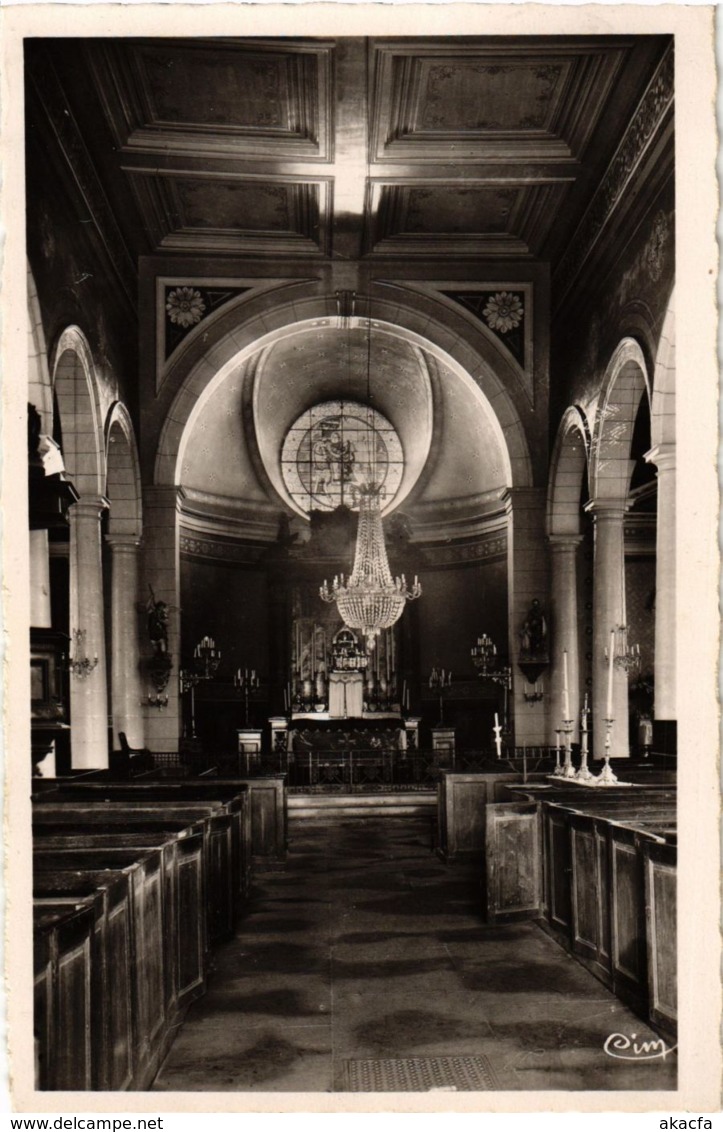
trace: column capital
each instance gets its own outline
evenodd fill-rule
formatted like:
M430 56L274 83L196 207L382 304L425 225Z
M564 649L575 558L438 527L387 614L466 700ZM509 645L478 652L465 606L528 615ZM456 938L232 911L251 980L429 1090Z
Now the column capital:
M644 453L644 458L646 462L654 464L658 468L658 472L675 470L676 464L676 445L671 442L664 442L652 447L648 452Z
M541 487L507 487L501 495L501 500L508 513L517 507L538 509L540 506L544 509L546 497L546 489Z
M151 507L165 507L174 506L179 507L186 498L186 493L184 488L180 485L147 485L143 490L143 495L144 503Z
M103 496L91 497L93 496L83 496L77 502L73 504L69 510L69 514L71 518L80 519L94 519L99 522L102 512L110 508L109 500Z
M134 553L139 549L142 544L142 540L139 535L123 533L113 533L105 535L105 542L110 546L113 553Z
M579 533L578 534L568 533L561 533L557 534L550 534L547 538L548 543L553 551L571 551L577 548L583 541L583 535Z
M629 508L629 502L602 498L604 499L593 499L584 505L584 510L593 515L594 520L598 522L603 521L611 522L616 521L622 523L623 519Z

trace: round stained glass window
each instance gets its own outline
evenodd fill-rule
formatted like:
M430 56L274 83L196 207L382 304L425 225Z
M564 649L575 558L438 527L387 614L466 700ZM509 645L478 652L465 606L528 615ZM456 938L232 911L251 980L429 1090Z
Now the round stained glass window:
M307 513L313 510L332 510L342 504L358 510L359 487L373 481L382 485L381 508L387 507L396 494L402 479L404 468L402 445L394 428L378 411L364 405L349 401L329 401L313 407L300 416L287 433L282 448L281 463L285 486L297 505Z

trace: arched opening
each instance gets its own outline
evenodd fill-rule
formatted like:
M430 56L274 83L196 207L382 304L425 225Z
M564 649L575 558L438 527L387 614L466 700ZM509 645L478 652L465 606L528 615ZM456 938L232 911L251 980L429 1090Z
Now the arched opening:
M644 521L637 515L634 527L630 517L638 500L643 508L650 491L650 480L641 463L649 442L649 378L642 350L634 339L626 338L619 344L607 368L595 430L591 468L592 499L590 505L595 521L593 666L594 746L596 757L600 757L607 739L612 756L626 757L637 739L636 720L631 720L629 684L642 660L643 667L652 666L653 635L650 630L649 583L654 571L654 553L644 533ZM642 636L642 656L636 659L631 653L641 648Z
M552 458L548 497L548 540L551 552L551 649L549 731L550 740L558 746L567 708L573 721L572 742L580 739L578 719L585 728L588 722L581 715L589 705L584 697L587 692L587 655L589 651L585 616L587 571L583 567L589 549L586 544L587 525L582 507L586 499L588 487L588 430L586 418L579 408L571 407L564 413L558 432Z
M282 695L294 696L294 679L302 685L312 677L289 677L297 629L277 624L282 606L304 639L317 634L330 642L335 630L316 608L321 567L293 587L272 578L267 556L277 547L281 516L300 547L310 539L308 518L289 500L280 463L284 441L300 413L333 397L367 401L367 373L371 374L371 402L399 429L406 463L399 497L403 514L394 514L399 500L391 500L387 538L410 578L424 566L427 602L410 606L396 632L412 634L420 647L397 639L387 647L399 669L381 678L400 698L409 684L420 689L423 736L429 744L439 708L424 676L434 668L464 670L479 626L494 636L506 660L509 635L521 615L509 613L509 568L505 543L508 515L502 498L511 487L529 483L530 463L524 433L510 397L490 364L455 345L451 352L399 321L355 317L343 324L337 315L289 321L269 332L274 317L267 311L259 338L238 349L240 331L212 347L182 379L162 430L156 464L156 476L181 488L180 664L186 669L198 642L208 636L220 644L223 657L214 682L230 684L233 672L247 668L274 675L264 700L259 692L257 717L283 709ZM492 682L447 708L463 743L479 746L479 735L490 733L495 710L503 711L502 690ZM233 732L234 703L208 712L213 742ZM350 573L355 520L332 573ZM194 693L194 711L203 716L204 687ZM463 564L451 569L457 544L466 548ZM458 623L470 624L466 638L454 630ZM185 730L196 730L186 704ZM207 595L203 604L191 599L199 591ZM220 463L219 450L235 456Z
M70 510L70 532L68 551L70 656L75 663L70 677L71 755L73 768L106 767L108 763L106 644L101 533L101 518L106 502L103 494L106 476L105 453L94 364L87 340L78 327L70 327L61 334L54 353L53 380L66 470L81 498Z
M144 746L139 638L139 553L142 530L140 472L132 422L125 406L117 402L111 409L106 426L106 495L110 504L106 516L103 555L104 593L110 597L106 602L107 661L110 674L109 689L109 709L112 722L114 750L119 748L120 734L124 734L132 748Z

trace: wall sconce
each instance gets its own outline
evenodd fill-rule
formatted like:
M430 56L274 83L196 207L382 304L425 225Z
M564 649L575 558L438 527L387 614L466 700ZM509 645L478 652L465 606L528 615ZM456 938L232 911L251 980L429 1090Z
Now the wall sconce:
M144 704L162 711L168 704L169 698L166 692L173 664L171 657L166 653L157 653L148 661L148 672L155 689L155 694L148 693Z
M526 702L530 704L542 701L544 697L544 690L538 686L537 680L533 684L527 683L523 695Z
M92 662L87 654L85 642L86 630L77 628L73 633L72 654L69 658L68 666L71 673L80 679L84 679L98 666L98 657L96 653Z

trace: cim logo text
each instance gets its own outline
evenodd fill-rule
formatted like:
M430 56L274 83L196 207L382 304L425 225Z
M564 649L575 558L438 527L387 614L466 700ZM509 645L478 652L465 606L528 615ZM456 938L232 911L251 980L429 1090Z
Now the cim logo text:
M607 1038L603 1047L605 1053L614 1058L625 1060L643 1060L664 1059L670 1054L674 1052L677 1046L669 1047L662 1038L648 1039L638 1039L637 1034L627 1035L620 1033L612 1033Z

